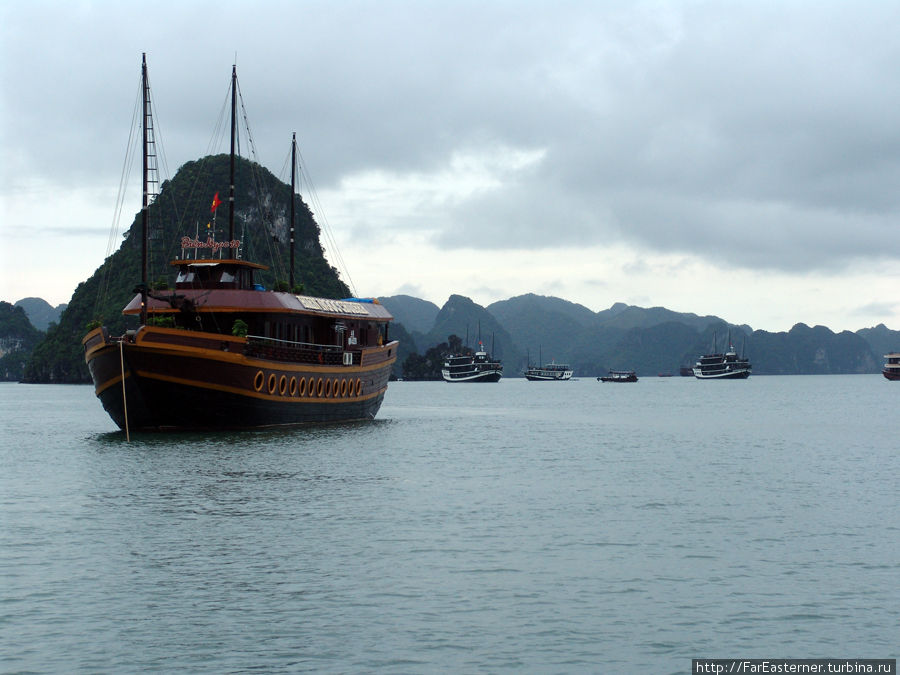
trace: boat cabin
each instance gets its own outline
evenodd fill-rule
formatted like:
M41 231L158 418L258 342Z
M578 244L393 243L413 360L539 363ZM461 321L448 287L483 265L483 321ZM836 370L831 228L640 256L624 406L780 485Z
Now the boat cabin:
M320 354L325 353L324 363L339 358L342 351L355 351L388 343L388 322L393 318L385 307L370 299L351 298L340 300L268 291L254 279L255 270L267 270L266 266L238 259L179 259L170 263L178 269L174 291L157 291L149 294L147 310L152 323L185 331L244 337L249 341L248 350L277 354L284 360L318 360ZM124 314L139 314L142 296L137 295L125 309Z
M178 268L175 289L226 289L249 290L264 290L262 286L255 283L254 276L254 270L268 270L267 266L238 259L202 259L194 260L178 259L170 263Z

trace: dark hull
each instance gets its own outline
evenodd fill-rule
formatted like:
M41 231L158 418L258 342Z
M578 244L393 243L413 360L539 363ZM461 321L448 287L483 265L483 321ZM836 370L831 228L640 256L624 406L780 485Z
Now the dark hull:
M443 379L447 382L463 382L468 383L491 382L499 382L502 376L502 371L491 371L487 372L474 374L467 374L462 377L453 377L443 376Z
M883 372L884 377L889 380L894 381L900 381L900 370L894 369L889 370L885 369Z
M734 379L747 379L750 375L750 370L744 370L722 373L713 373L709 374L703 373L698 373L695 369L695 377L698 379L710 380L725 379L733 380Z
M126 393L130 431L138 430L245 429L374 419L383 401L384 391L363 400L355 401L267 401L230 393L211 391L203 388L148 380L136 381L126 377ZM125 420L121 387L112 387L99 396L104 408L119 427L125 429Z
M359 366L300 364L248 357L239 352L239 338L215 339L219 350L200 348L195 344L154 344L149 338L167 335L166 331L141 329L136 342L109 341L96 332L85 337L86 359L94 381L95 391L113 421L121 428L130 430L207 429L245 429L373 419L382 403L392 365L396 359L396 343L362 351Z

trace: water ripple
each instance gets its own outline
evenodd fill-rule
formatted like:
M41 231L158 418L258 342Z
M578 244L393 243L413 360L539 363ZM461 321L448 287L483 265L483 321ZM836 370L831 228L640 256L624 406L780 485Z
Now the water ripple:
M552 388L513 380L478 389L434 383L393 383L376 423L240 434L144 434L127 443L111 426L89 387L0 385L0 413L6 425L0 449L0 672L54 672L383 672L688 672L691 658L732 654L786 656L883 654L900 622L896 580L900 558L895 489L900 462L889 434L900 402L900 387L875 387L875 378L754 378L737 386L711 387L686 379L642 380L636 388L611 390L586 380Z

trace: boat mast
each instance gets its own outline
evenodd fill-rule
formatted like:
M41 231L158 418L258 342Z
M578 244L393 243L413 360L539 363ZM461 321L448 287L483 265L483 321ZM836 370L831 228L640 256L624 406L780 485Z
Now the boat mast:
M230 157L230 182L229 205L229 242L234 241L235 172L235 149L236 127L236 65L233 65L232 81L231 86L232 97L231 104L231 134ZM229 247L229 257L234 258L235 256L234 249Z
M141 299L140 324L146 326L147 318L148 286L148 216L149 194L148 185L149 179L148 156L148 133L149 122L148 117L150 113L149 94L146 60L146 54L142 53L142 60L142 188L143 192L141 220L142 224L141 283L140 289Z
M292 136L292 156L291 179L290 223L290 257L289 290L293 293L294 283L294 258L295 254L294 249L295 208L294 204L295 186L296 152L296 133L294 132Z

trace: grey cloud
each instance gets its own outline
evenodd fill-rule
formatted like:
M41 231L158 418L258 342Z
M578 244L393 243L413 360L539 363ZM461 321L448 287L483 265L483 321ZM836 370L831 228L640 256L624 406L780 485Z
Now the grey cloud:
M110 2L78 10L58 8L59 18L46 20L45 5L3 9L3 145L10 151L3 178L16 171L49 172L58 180L117 181L126 116L136 88L140 49L146 49L170 168L203 154L212 119L221 106L235 52L245 101L262 162L275 168L294 130L319 189L336 186L350 174L376 169L408 175L440 172L461 148L501 146L546 152L540 164L507 179L502 188L457 201L439 212L397 221L397 228L441 224L434 241L449 249L479 237L480 245L500 249L546 248L628 242L644 249L695 254L726 265L779 270L839 269L858 257L900 257L900 241L892 235L900 208L900 129L893 118L900 98L900 45L894 37L900 7L887 3L713 3L361 2L261 3L250 13L242 3L224 3L209 17L206 6L169 5L154 16ZM228 45L225 26L241 24L241 38ZM62 148L71 162L48 162Z

